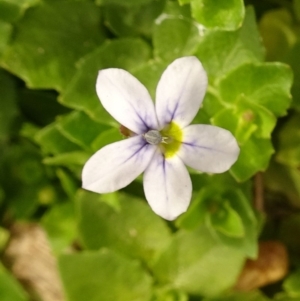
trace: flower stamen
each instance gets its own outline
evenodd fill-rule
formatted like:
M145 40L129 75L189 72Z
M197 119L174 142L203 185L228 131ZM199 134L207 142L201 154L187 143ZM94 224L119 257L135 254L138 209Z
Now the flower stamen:
M143 136L148 143L153 145L157 145L161 143L164 140L162 136L159 131L155 130L149 130L148 132L143 135Z

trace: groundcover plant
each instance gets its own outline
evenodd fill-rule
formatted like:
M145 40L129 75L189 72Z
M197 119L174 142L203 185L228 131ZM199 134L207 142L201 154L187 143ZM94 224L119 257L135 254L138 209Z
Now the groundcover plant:
M300 1L278 0L59 0L0 0L0 202L1 210L0 239L0 301L54 300L59 301L188 301L300 300Z

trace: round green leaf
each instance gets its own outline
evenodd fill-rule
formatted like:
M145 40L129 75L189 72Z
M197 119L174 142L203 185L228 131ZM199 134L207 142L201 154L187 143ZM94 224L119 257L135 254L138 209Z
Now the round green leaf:
M149 301L151 294L151 289L152 279L143 269L138 261L129 259L118 254L108 249L102 249L98 251L87 251L77 254L62 255L59 259L59 267L62 280L68 300L73 301L80 301L84 300L95 301L133 301Z
M224 234L230 237L243 237L245 233L244 227L241 218L237 212L233 209L232 209L229 204L225 199L221 204L219 203L219 207L216 211L211 213L210 216L210 222L212 227Z
M180 230L174 236L170 244L156 261L153 268L154 274L160 283L168 284L175 288L185 291L191 294L197 294L209 296L222 294L226 290L233 286L239 273L244 261L244 255L237 249L226 246L212 236L208 230L203 227L201 227L196 230L191 232Z
M169 230L164 222L152 212L148 205L140 200L129 195L117 192L113 194L100 195L83 191L78 194L79 233L86 248L94 250L103 247L107 247L118 251L132 257L139 257L149 264L153 257L165 247L169 241L170 235ZM105 202L105 200L113 196L118 200L119 205L118 210Z
M51 89L63 90L74 74L76 61L87 53L91 51L103 41L104 37L100 25L100 13L98 8L92 2L58 1L57 2L45 3L33 8L28 9L24 17L16 25L16 33L11 45L3 55L2 66L11 72L17 75L24 80L29 87Z
M59 101L66 106L74 108L78 110L82 110L86 113L93 119L105 124L116 125L116 123L110 115L105 110L102 106L96 94L95 86L97 75L100 69L109 68L121 68L132 72L136 68L149 59L150 55L150 48L145 42L139 39L129 38L125 39L120 39L113 41L109 41L82 59L79 64L78 69L73 78L70 84L60 98Z
M195 19L201 24L208 28L218 28L226 30L234 30L241 27L245 12L244 2L241 0L213 0L215 1L207 0L191 0L191 4L192 14Z

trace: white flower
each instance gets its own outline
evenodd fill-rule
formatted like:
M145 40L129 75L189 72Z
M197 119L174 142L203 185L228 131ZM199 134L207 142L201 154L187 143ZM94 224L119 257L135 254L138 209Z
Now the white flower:
M83 188L97 193L107 193L115 191L128 185L139 175L144 172L143 185L146 198L149 204L155 213L168 220L172 220L182 213L186 211L191 199L192 187L191 180L185 164L199 171L211 173L220 173L228 170L237 159L239 154L239 148L236 140L230 132L215 126L207 125L189 125L197 113L204 97L207 86L207 75L197 57L184 57L175 60L164 72L157 86L155 107L147 90L138 80L125 70L113 68L100 71L97 79L96 90L103 106L119 123L129 129L133 134L127 139L107 145L94 154L84 166L82 176Z

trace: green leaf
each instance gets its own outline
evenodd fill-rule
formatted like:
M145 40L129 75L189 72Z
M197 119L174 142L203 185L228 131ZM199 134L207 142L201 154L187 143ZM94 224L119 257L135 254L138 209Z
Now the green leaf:
M82 166L89 158L91 154L81 151L76 151L72 152L63 153L50 157L46 157L43 161L44 164L49 165L57 165L62 166L77 165Z
M12 126L14 119L18 113L17 102L16 84L13 78L9 74L2 70L0 70L0 141L8 138L10 130Z
M119 129L113 128L109 130L107 130L99 134L95 139L92 144L92 148L94 151L98 151L101 148L105 146L114 142L120 141L122 137L121 136Z
M178 0L178 1L180 5L184 5L190 3L191 0Z
M217 237L225 244L242 252L248 257L254 258L257 254L257 221L251 207L250 202L243 192L235 187L237 184L228 184L219 182L214 175L206 184L201 181L203 187L193 201L188 211L181 216L177 221L177 225L182 228L189 230L195 229L201 225L206 225L212 232Z
M153 30L154 24L155 19L161 14L164 8L166 1L164 0L158 1L152 1L148 3L141 5L132 6L128 6L127 2L123 2L122 4L111 4L104 7L104 12L105 24L109 27L112 32L119 36L133 36L142 35L146 36L150 38Z
M70 173L65 170L61 168L57 168L59 169L56 169L56 174L60 182L63 189L69 198L69 199L73 199L78 188L78 184Z
M212 82L217 78L227 74L231 70L235 69L239 66L248 62L260 62L264 60L264 50L262 46L261 39L257 29L255 16L253 8L249 7L246 12L246 16L243 25L239 30L232 32L216 30L208 30L204 35L198 47L196 54L202 62Z
M185 19L192 20L190 9L190 7L189 5L183 6L179 5L176 1L167 1L164 12L163 13L161 17L163 18L165 17L172 18L170 17L176 18L176 19L181 17L181 18Z
M265 296L262 292L258 291L252 291L248 292L232 292L219 297L213 298L206 298L202 300L204 301L269 301L270 299Z
M147 301L150 299L152 278L142 268L138 261L128 259L108 249L102 249L98 251L83 252L79 254L74 254L64 255L59 258L59 266L62 280L68 300L77 301L81 301L85 299L91 301L111 301L115 300L122 301Z
M166 68L167 68L168 64L167 62L157 61L149 61L149 62L141 66L133 72L133 75L139 79L147 88L149 92L152 97L152 99L155 99L155 93L158 82L162 74Z
M89 52L102 42L104 37L99 25L100 19L99 9L92 3L86 2L57 1L57 2L42 4L37 7L28 9L26 15L21 19L17 25L16 32L12 43L3 56L2 66L11 72L23 79L30 88L41 88L63 90L74 74L76 61Z
M238 213L233 209L231 207L225 199L223 203L219 205L221 205L216 212L212 212L210 216L210 222L212 227L229 237L242 237L246 234L245 233L244 227L241 219Z
M221 101L218 94L210 87L209 87L206 93L204 98L202 107L200 109L192 122L194 124L211 124L211 117L216 115L216 114L224 109L224 106Z
M41 3L41 0L0 0L0 19L1 19L8 22L13 22L21 18L25 11L27 9L30 7L35 6Z
M300 113L293 113L284 125L280 129L278 135L278 150L276 154L276 160L281 163L289 166L298 168L300 164L300 150L299 146L300 140L300 134L298 130L300 126Z
M285 293L279 292L281 293L277 293L275 296L275 299L273 300L280 301L300 301L300 298L298 297L291 297L289 296Z
M300 205L300 175L299 171L297 167L292 167L277 163L275 160L272 160L270 165L266 172L263 174L264 180L264 184L269 192L273 192L275 196L276 195L281 195L286 197L289 201L288 205L292 204L297 207ZM287 203L285 198L282 198L283 202Z
M9 23L3 22L5 21L0 20L0 57L1 59L2 54L6 48L9 42L12 32L12 27Z
M294 23L293 16L290 11L285 8L281 8L268 11L263 15L259 23L260 30L266 50L266 59L269 61L282 61L289 51L295 42L297 38L296 33L294 29Z
M41 220L41 224L46 231L53 251L56 255L61 253L69 248L74 241L76 234L75 214L74 209L74 204L70 202L56 204L49 209L45 214Z
M293 107L295 107L299 112L300 108L300 61L299 57L300 47L300 40L298 40L298 41L291 50L285 59L286 63L288 63L292 68L294 76L294 80L292 89L293 101Z
M243 0L225 0L227 1L220 0L216 0L212 1L208 0L191 0L191 4L192 14L195 19L201 24L208 28L214 28L228 30L234 30L240 27L242 23L245 13L245 9Z
M158 258L153 268L154 274L160 283L169 284L175 288L185 291L191 294L199 294L207 296L219 295L234 285L244 261L244 255L237 249L226 246L212 236L206 228L200 226L196 231L188 232L181 230L174 235L172 241L167 249Z
M96 0L95 2L99 5L109 5L111 4L122 5L126 4L129 7L146 4L154 0L127 0L126 2L122 0Z
M40 145L44 153L49 154L55 154L66 153L79 150L81 149L75 144L70 141L61 134L57 128L55 123L52 123L38 132L35 137L35 141Z
M96 94L95 85L98 72L101 69L113 67L125 69L130 71L137 67L144 62L147 61L150 55L150 50L148 45L140 39L121 39L113 41L109 41L81 60L77 71L72 81L65 92L60 99L61 103L69 107L86 112L91 118L96 120L101 123L108 124L116 126L116 123L110 115L103 108Z
M300 297L300 285L299 287L300 279L300 269L298 268L296 272L293 273L284 281L283 286L288 295L292 297Z
M35 136L36 136L40 129L39 127L34 124L28 122L24 122L22 125L20 132L19 132L21 137L24 137L28 139L29 141L36 142L35 140Z
M201 39L201 32L196 23L189 20L183 19L179 17L175 18L172 16L168 16L163 15L163 18L157 20L157 24L154 29L153 37L154 51L156 57L165 61L170 62L179 57L186 56L194 54Z
M293 7L295 11L298 21L300 21L300 4L299 0L294 0L293 3Z
M246 97L248 100L264 107L277 116L281 116L285 114L291 102L290 90L292 82L292 73L290 68L286 65L279 63L265 63L263 64L245 64L233 71L225 77L222 80L219 85L221 97L227 104L234 104L242 97Z
M60 117L57 122L57 128L60 132L62 134L68 139L82 148L87 150L91 150L93 141L97 138L100 133L109 129L109 127L98 123L90 119L85 113L79 111L74 111L70 114L65 116Z
M165 247L169 240L170 236L169 230L161 219L153 213L147 204L141 200L125 194L117 193L106 195L100 195L81 191L78 196L79 233L85 246L89 249L98 249L102 247L106 247L111 248L132 257L138 257L144 260L149 264L155 255ZM117 199L119 206L114 208L104 201L113 197Z
M26 293L23 289L22 287L12 275L11 276L7 270L6 270L2 264L0 264L0 297L1 301L29 301L29 298Z
M11 216L14 218L29 218L35 211L40 204L48 204L57 200L57 193L55 187L49 184L49 179L46 175L46 171L41 161L40 153L35 145L25 139L18 139L3 148L3 155L0 156L0 162L1 166L0 171L0 179L1 185L4 189L5 193L5 201Z
M173 289L167 286L168 287L160 287L155 289L153 300L151 299L153 301L188 301L189 299L188 295L185 292Z
M211 120L213 124L227 129L231 131L238 141L241 144L245 143L254 133L256 137L263 138L269 138L270 140L272 130L274 129L276 122L276 118L270 111L266 109L262 106L250 101L243 96L242 95L233 107L220 110Z
M264 171L268 167L271 156L274 152L274 150L271 141L267 139L263 139L257 138L254 136L243 144L240 150L239 157L237 161L230 170L231 173L237 181L245 181L251 177L259 171Z

